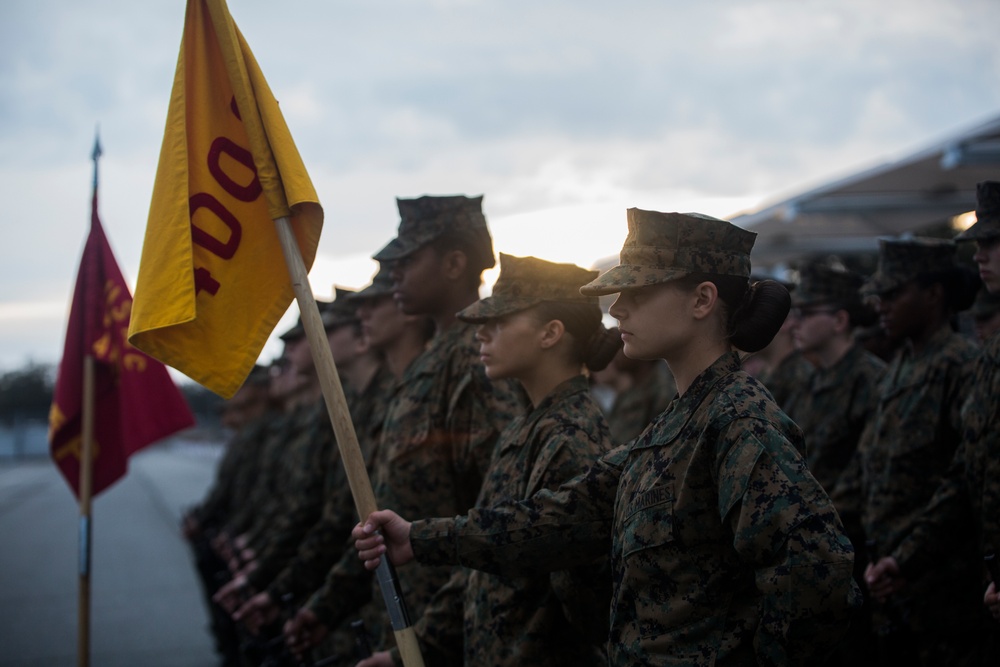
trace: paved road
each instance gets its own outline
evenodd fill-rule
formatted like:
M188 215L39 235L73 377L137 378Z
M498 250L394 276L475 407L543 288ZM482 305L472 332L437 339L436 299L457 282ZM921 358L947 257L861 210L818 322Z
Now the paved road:
M181 442L173 442L145 450L132 458L128 475L93 501L93 535L91 635L91 664L95 667L210 667L218 664L207 628L207 619L187 547L177 529L182 510L202 497L213 475L218 448ZM45 458L0 465L0 666L21 667L75 666L76 662L78 588L77 563L78 506L73 495L52 463Z

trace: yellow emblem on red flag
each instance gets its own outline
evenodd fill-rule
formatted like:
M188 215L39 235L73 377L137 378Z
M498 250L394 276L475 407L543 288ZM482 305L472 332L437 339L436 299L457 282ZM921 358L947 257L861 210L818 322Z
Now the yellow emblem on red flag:
M313 264L322 226L323 210L276 102L250 50L231 17L223 0L188 0L184 30L150 210L132 310L128 342L225 397L233 396L255 363L270 333L295 297L273 219L289 217L307 269Z

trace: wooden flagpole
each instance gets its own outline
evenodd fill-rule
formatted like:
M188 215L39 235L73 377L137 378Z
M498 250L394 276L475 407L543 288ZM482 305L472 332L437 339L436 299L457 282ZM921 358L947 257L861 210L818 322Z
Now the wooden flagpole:
M274 220L291 279L303 325L320 382L323 394L359 517L363 520L377 508L372 487L347 405L346 399L332 355L317 304L308 281L308 276L298 244L287 216ZM388 609L400 655L406 667L424 667L414 630L410 625L395 576L387 558L383 558L377 575Z
M79 548L78 652L77 661L78 667L88 667L90 660L90 580L91 536L92 479L93 461L95 360L91 354L84 355L83 368L82 422L79 481L80 499Z
M79 502L80 510L78 546L79 574L78 626L78 667L89 667L90 657L90 588L92 491L94 444L95 382L95 358L88 352L84 355L83 364L82 412L79 482ZM99 138L99 131L95 130L95 142L91 157L94 163L93 182L93 193L96 201L98 182L98 161L102 153Z

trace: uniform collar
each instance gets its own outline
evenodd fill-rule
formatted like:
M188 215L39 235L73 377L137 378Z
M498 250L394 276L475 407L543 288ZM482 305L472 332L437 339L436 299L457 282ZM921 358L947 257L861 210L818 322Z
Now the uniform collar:
M657 419L658 427L645 431L644 435L634 442L633 449L662 445L673 440L692 418L703 401L709 396L720 381L741 370L741 363L737 352L728 352L719 357L712 365L698 375L684 394L675 398L668 407ZM655 439L650 436L655 432Z

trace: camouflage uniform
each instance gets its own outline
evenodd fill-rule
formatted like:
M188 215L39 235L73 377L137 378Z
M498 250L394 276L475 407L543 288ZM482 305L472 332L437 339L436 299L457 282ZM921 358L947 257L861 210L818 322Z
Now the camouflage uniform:
M251 528L260 512L264 511L280 491L278 476L282 469L280 465L284 451L284 445L288 440L298 436L302 430L307 429L315 418L313 414L317 408L313 405L301 405L292 410L275 416L268 426L255 475L251 481L252 486L245 504L238 508L227 522L225 529L228 534L235 537L242 534Z
M804 391L809 384L815 368L811 363L806 360L800 352L794 351L788 355L775 367L761 374L759 380L768 390L778 406L787 411L793 399Z
M806 458L810 471L827 491L832 494L839 478L853 457L862 434L874 411L878 400L876 387L887 366L884 362L854 343L845 349L838 360L828 367L821 365L811 372L807 381L782 403L782 408L804 431L806 446ZM793 296L793 303L799 311L800 325L810 331L795 343L817 352L830 363L827 354L848 343L848 337L857 326L875 319L875 312L863 304L859 291L865 281L861 275L842 268L816 262L801 267L801 280ZM824 311L832 317L843 311L849 330L837 335L835 322L831 319L817 327L807 320L813 316L806 311L812 311L817 316Z
M924 341L918 353L909 339L904 340L879 386L879 404L870 429L858 449L863 527L872 549L872 559L892 553L912 530L940 482L960 442L962 430L960 411L969 391L977 347L944 324ZM874 616L876 630L888 635L886 643L892 652L909 651L902 659L925 665L978 663L975 637L981 596L978 584L979 564L971 538L950 543L947 556L939 562L934 572L893 597ZM923 276L955 271L955 244L941 239L881 239L878 268L862 291L884 296Z
M496 438L503 425L522 410L501 388L491 385L478 361L478 348L472 327L457 323L436 334L423 354L411 363L390 404L374 458L372 482L378 506L438 508L434 510L455 514L473 505ZM454 233L470 242L470 251L492 267L493 263L492 242L482 210L482 197L449 196L443 197L425 196L413 199L396 199L401 218L396 237L373 257L386 266L406 258L434 240ZM360 612L381 647L390 647L394 643L377 588L377 584L352 553L346 553L330 571L322 588L306 604L323 624L334 629L351 620L351 615ZM433 593L449 579L450 569L408 568L398 575L404 598L412 615L419 616ZM325 648L342 653L344 642L336 634Z
M912 582L934 574L948 558L953 544L967 542L969 534L976 534L977 554L997 553L1000 543L1000 416L1000 333L990 339L977 362L971 392L962 411L962 441L940 485L924 511L916 520L911 531L892 552L906 578ZM982 626L990 637L994 658L1000 645L1000 625L988 618ZM976 570L980 583L977 590L985 590L988 582L982 567L977 564ZM972 601L977 609L981 606L981 598Z
M807 459L808 468L828 493L832 493L840 476L853 456L864 429L878 402L877 385L885 370L885 363L855 344L838 362L828 369L816 369L807 384L801 388L789 403L786 412L804 432Z
M256 552L257 567L248 575L247 580L254 589L260 590L278 574L287 560L293 555L305 533L319 518L324 498L324 481L336 446L324 402L312 403L302 417L305 423L296 436L281 443L276 480L276 493L259 513L248 533L248 543Z
M429 664L437 654L451 655L464 649L464 665L606 665L603 647L606 635L610 579L606 558L598 558L599 564L542 575L503 577L478 571L460 570L415 626ZM582 375L560 385L527 416L514 421L500 438L477 505L484 508L503 501L527 498L540 489L553 489L584 471L611 447L608 432L600 410L590 397L586 379Z
M418 561L429 563L459 563L507 576L568 566L606 553L610 534L614 591L611 611L610 660L613 665L658 664L723 665L748 664L806 664L829 651L846 628L851 607L859 595L851 577L853 552L828 497L809 474L794 445L802 435L770 400L761 385L740 370L738 356L729 353L704 372L640 438L611 452L586 474L552 492L542 491L525 502L469 512L468 517L414 522L410 538Z
M610 539L613 579L609 657L613 665L658 664L715 665L752 664L801 665L824 654L846 629L850 610L860 599L851 576L853 553L833 506L796 451L802 433L775 405L762 385L742 371L737 353L726 353L700 374L639 438L612 451L585 473L554 491L541 490L529 500L471 511L467 517L415 521L409 535L416 559L428 563L457 563L507 576L562 569L606 553ZM580 289L585 294L600 294L669 281L695 272L749 278L749 252L755 235L723 221L692 214L660 213L628 209L629 233L621 254L621 264Z
M665 409L676 393L676 387L669 369L664 362L660 361L653 365L648 375L640 382L617 394L607 415L607 419L611 432L612 442L619 444L627 442L638 436L651 423L653 419Z
M962 441L940 485L911 531L892 553L905 577L912 581L935 571L953 543L965 541L970 533L976 536L978 554L996 553L1000 546L1000 414L1000 334L995 334L986 341L976 362L971 390L962 409ZM986 181L977 186L977 222L955 239L961 241L983 240L992 241L1000 237L1000 183ZM986 653L983 664L995 664L1000 657L1000 626L991 617L983 621L982 645ZM984 572L980 589L985 591L990 577Z
M596 665L607 664L603 646L608 632L607 611L610 600L610 576L607 557L600 557L592 566L540 575L508 578L477 571L459 570L439 593L415 627L424 649L424 659L435 665L464 651L464 665L519 666ZM552 489L580 474L611 448L607 424L591 396L587 377L580 374L559 384L525 416L515 419L500 436L476 504L483 508L507 500L523 499L542 489ZM518 258L501 253L501 272L492 294L458 313L459 319L476 324L522 311L545 302L573 303L592 310L597 337L607 333L599 324L600 311L597 297L582 297L578 288L598 274L570 264L557 264L532 257ZM609 361L614 349L600 363Z
M236 433L228 444L217 469L214 483L206 497L191 513L203 530L220 526L245 502L251 487L248 478L255 471L267 430L267 422L275 416L272 412L245 425Z
M282 569L295 553L302 538L320 516L326 491L324 483L336 446L331 423L323 400L319 399L309 408L297 433L281 444L276 474L272 481L272 494L267 505L260 509L248 534L248 543L256 552L256 566L246 579L255 590L262 590ZM335 328L357 325L353 307L346 298L352 291L335 287L338 298L331 302L316 302L327 333ZM284 340L305 334L301 315L296 325L282 336ZM344 386L345 395L350 404L353 393L351 386Z
M416 515L424 513L451 515L462 513L474 505L498 435L502 427L523 411L523 397L510 383L490 383L479 361L474 326L458 322L434 338L426 351L411 364L390 403L375 457L373 486L377 505ZM382 598L373 579L366 572L353 552L345 554L329 573L323 587L312 596L308 605L328 627L335 627L372 599L380 606ZM416 566L401 569L398 574L403 595L412 616L419 617L434 593L448 581L453 568ZM387 617L381 609L382 623L369 627L385 647L394 645Z
M891 554L916 524L937 487L959 443L962 428L960 410L970 386L974 345L945 326L933 335L918 356L907 343L889 367L879 389L880 399L873 423L871 437L859 445L863 499L863 523L867 538L873 542L875 555ZM906 594L897 595L888 603L894 618L875 619L883 625L900 625L916 634L912 643L929 656L922 664L944 664L940 660L953 660L951 649L963 646L976 623L976 615L962 614L961 608L978 610L978 565L969 539L949 543L948 556L939 561L933 573L911 586Z
M320 586L326 573L342 554L351 530L357 521L355 505L344 467L341 463L338 449L334 446L330 454L323 494L325 499L320 517L299 543L295 554L267 587L267 591L276 602L288 594L297 600ZM395 385L395 377L382 365L365 390L350 401L351 415L362 453L370 469L374 447L381 430L382 418Z

